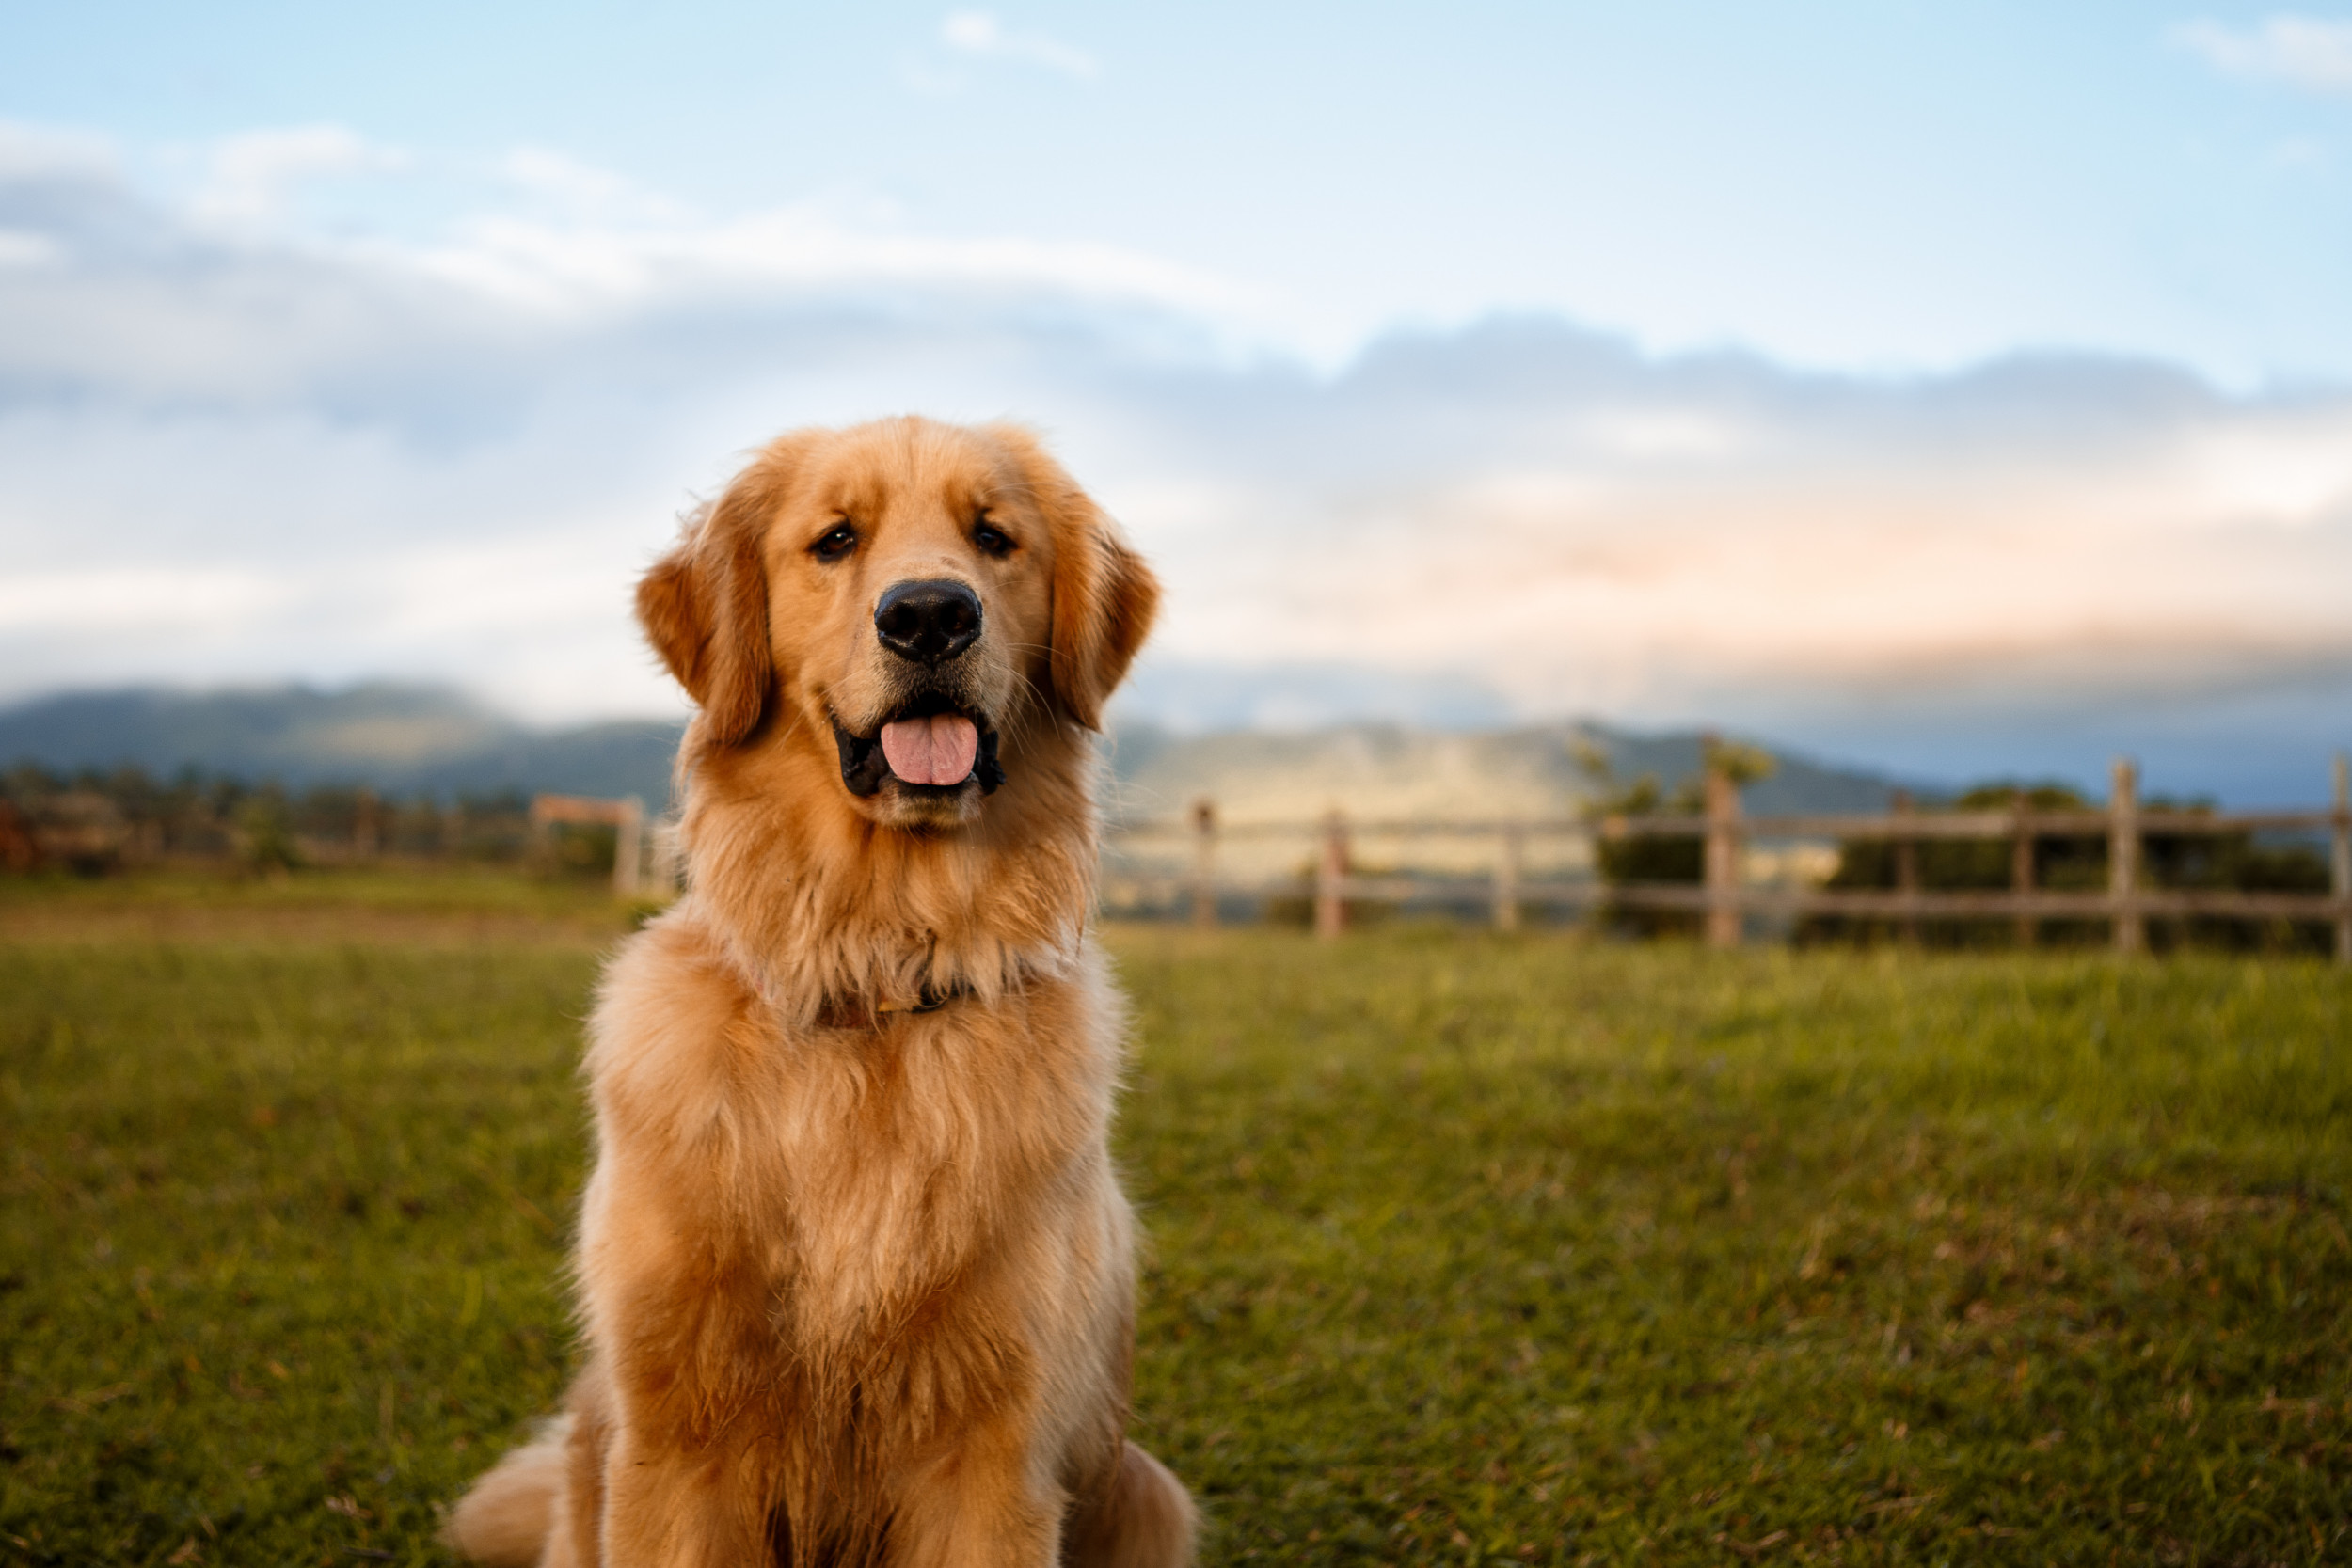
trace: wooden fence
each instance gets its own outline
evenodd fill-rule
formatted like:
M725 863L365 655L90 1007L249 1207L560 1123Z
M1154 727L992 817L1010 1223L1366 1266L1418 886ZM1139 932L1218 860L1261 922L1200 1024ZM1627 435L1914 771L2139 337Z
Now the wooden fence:
M558 823L610 824L615 829L613 887L616 896L665 898L676 895L683 878L677 817L666 815L647 825L642 799L632 796L610 800L541 794L532 799L529 818L536 853L547 854L551 828Z
M549 794L484 807L418 801L396 807L366 789L318 792L301 803L254 792L236 803L267 807L267 820L259 823L199 798L177 801L167 813L134 814L99 790L79 787L37 798L29 809L0 797L0 871L23 874L61 866L94 874L126 868L224 869L253 862L261 831L275 830L287 863L342 869L421 868L464 862L559 866L557 830L564 825L611 827L613 831L612 887L618 897L665 896L676 891L680 874L676 821L668 816L649 823L639 798L600 799ZM313 821L320 795L328 795L336 820Z
M2316 810L2219 812L2142 809L2135 765L2118 760L2106 810L1984 810L1922 814L1899 799L1889 813L1745 816L1732 779L1710 771L1701 815L1662 814L1504 822L1352 821L1335 810L1317 822L1221 824L1213 801L1198 801L1184 819L1136 822L1112 829L1112 848L1189 833L1193 844L1188 879L1159 879L1161 890L1188 895L1194 924L1214 927L1222 895L1296 893L1298 883L1239 882L1219 876L1219 847L1236 839L1290 839L1315 842L1311 895L1314 929L1327 940L1343 933L1350 901L1482 903L1499 929L1516 928L1525 905L1676 911L1698 915L1708 944L1730 948L1742 942L1748 915L1837 915L1887 921L1915 931L1923 918L2012 918L2029 939L2033 922L2060 919L2106 921L2117 952L2144 951L2149 919L2194 917L2332 923L2337 961L2352 965L2352 782L2342 755L2334 763L2333 805ZM2219 836L2251 832L2319 832L2330 838L2330 891L2324 895L2143 886L2140 870L2145 835ZM1586 847L1641 837L1697 839L1704 843L1703 879L1695 884L1606 882L1596 878L1532 879L1524 875L1527 845L1539 837L1581 840ZM1757 840L1885 841L1895 847L1896 888L1875 890L1748 886L1742 875L1744 847ZM1485 877L1363 876L1350 870L1354 837L1466 838L1492 841L1494 849ZM2011 886L2006 890L1926 890L1920 885L1915 846L1930 840L2007 840L2011 846ZM2038 838L2106 838L2108 884L2097 892L2036 887L2033 848Z
M638 895L643 876L644 809L642 800L634 796L611 800L545 794L532 797L528 816L535 852L544 856L548 852L552 829L556 824L610 825L615 829L613 892L626 899Z

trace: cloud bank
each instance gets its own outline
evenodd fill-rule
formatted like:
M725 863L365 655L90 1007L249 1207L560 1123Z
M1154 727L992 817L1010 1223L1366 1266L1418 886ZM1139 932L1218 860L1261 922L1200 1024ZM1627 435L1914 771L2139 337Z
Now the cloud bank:
M2329 388L2231 396L2164 364L2050 355L1916 379L1816 375L1736 352L1658 357L1552 317L1385 336L1334 373L1282 352L1249 286L1105 246L912 233L872 214L809 208L712 219L547 152L516 152L491 173L503 188L429 244L336 233L302 218L308 182L403 176L407 155L314 127L214 148L189 195L154 194L103 144L16 129L0 136L0 699L71 685L402 676L456 680L539 720L676 709L625 617L629 580L747 448L787 426L908 411L1035 421L1162 566L1170 608L1129 711L1191 724L1380 715L1459 722L1579 714L1648 725L1709 721L1949 776L2012 768L2095 771L2108 749L2140 750L2187 787L2312 795L2325 753L2352 732L2352 394Z
M2173 38L2227 74L2273 81L2325 94L2352 95L2352 22L2285 13L2271 16L2253 28L2239 29L2210 21L2186 22L2173 30Z

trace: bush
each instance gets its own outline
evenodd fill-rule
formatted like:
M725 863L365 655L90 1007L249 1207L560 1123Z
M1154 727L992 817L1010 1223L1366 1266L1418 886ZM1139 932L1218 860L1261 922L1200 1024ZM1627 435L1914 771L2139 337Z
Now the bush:
M239 859L248 872L281 875L299 866L303 862L294 838L293 816L283 795L273 788L255 793L244 801L236 815Z
M1580 743L1575 759L1595 788L1585 809L1592 819L1651 815L1702 816L1706 808L1706 771L1721 771L1738 787L1770 777L1776 766L1771 755L1756 746L1709 739L1706 747L1706 770L1681 780L1669 794L1655 774L1645 774L1625 784L1617 782L1608 753L1589 742ZM1698 886L1705 876L1705 838L1695 834L1596 838L1596 871L1611 886L1645 885ZM1694 911L1645 910L1611 902L1597 912L1606 928L1641 937L1697 935L1704 918Z
M2147 833L2142 836L2141 886L2157 889L2325 893L2330 883L2325 858L2310 845L2264 846L2248 831L2220 833ZM2250 922L2201 916L2148 921L2150 945L2159 951L2192 945L2238 950L2328 951L2332 939L2325 922ZM2010 839L1918 840L1911 847L1921 891L2006 891L2012 885ZM2036 836L2031 848L2033 885L2039 890L2104 893L2108 883L2108 841L2104 832ZM2091 811L2101 806L2064 785L2001 782L1976 786L1934 810L1966 812L2011 811L2021 798L2033 812ZM1895 890L1899 884L1897 846L1871 838L1842 843L1837 869L1824 886L1836 891ZM1921 919L1912 924L1920 943L1942 948L2012 946L2022 931L2013 916ZM1905 923L1880 917L1819 914L1803 918L1794 935L1799 942L1882 942L1906 936ZM2109 922L2098 919L2035 919L2026 932L2038 944L2100 944L2109 940ZM2179 803L2157 797L2142 809L2211 813L2210 802Z

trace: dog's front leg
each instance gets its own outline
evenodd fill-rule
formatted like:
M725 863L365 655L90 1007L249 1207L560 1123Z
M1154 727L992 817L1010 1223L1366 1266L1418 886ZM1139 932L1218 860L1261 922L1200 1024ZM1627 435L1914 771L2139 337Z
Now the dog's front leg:
M707 1449L697 1451L662 1447L625 1431L614 1433L605 1472L602 1568L741 1568L771 1560L762 1511L752 1497L736 1456Z
M1061 1520L1068 1501L1058 1486L1039 1480L1030 1450L1029 1421L1001 1416L976 1425L917 1469L892 1522L890 1568L1049 1568L1059 1560Z

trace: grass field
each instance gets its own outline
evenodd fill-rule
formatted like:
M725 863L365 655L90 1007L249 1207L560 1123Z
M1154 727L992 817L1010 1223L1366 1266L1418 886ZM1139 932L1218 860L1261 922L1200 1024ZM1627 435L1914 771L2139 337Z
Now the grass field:
M1405 928L1325 948L1287 932L1108 931L1136 1004L1141 1047L1120 1137L1151 1237L1136 1429L1205 1499L1212 1561L2305 1562L2344 1560L2352 1516L2352 979L2306 962L1704 952ZM571 1345L558 1271L582 1165L576 1026L600 948L627 917L583 892L305 880L218 895L195 885L0 894L0 1564L441 1562L437 1513L562 1386Z

